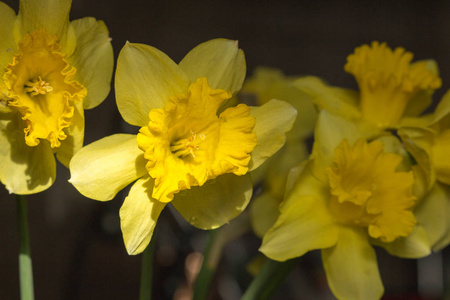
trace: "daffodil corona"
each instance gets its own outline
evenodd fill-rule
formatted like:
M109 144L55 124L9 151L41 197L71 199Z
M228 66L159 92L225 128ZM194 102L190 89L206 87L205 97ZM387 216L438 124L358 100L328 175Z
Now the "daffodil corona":
M285 141L285 134L293 125L297 111L285 102L273 100L260 107L252 107L242 104L224 109L226 101L241 88L245 73L245 59L236 42L222 39L216 39L202 44L191 50L178 65L157 49L146 45L126 43L119 56L116 75L116 97L119 110L126 122L141 127L137 136L124 134L109 136L91 144L80 150L71 161L71 181L78 190L87 197L103 201L112 199L120 189L136 180L120 211L121 225L126 248L129 254L138 254L146 248L150 240L159 215L169 201L187 221L200 229L214 229L228 222L242 212L249 202L252 192L252 184L249 171L255 169L282 147Z
M45 190L54 182L56 172L54 154L67 167L74 153L82 147L84 134L84 118L83 109L91 108L102 102L109 92L113 63L112 49L107 29L103 22L90 18L86 18L69 22L70 1L33 1L21 0L18 16L7 6L0 2L0 13L2 21L0 32L2 39L0 43L0 63L4 65L0 69L0 138L2 146L0 153L2 164L0 171L0 180L12 194L30 194Z

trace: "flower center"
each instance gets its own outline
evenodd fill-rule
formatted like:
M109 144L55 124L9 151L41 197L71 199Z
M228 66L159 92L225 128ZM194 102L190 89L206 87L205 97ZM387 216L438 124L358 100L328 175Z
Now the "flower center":
M144 156L148 161L146 166L150 176L155 179L155 183L152 196L162 202L168 202L181 190L203 185L206 181L226 173L233 173L237 175L242 175L246 174L253 149L256 144L256 135L252 132L255 125L255 119L249 115L251 109L245 105L229 108L217 116L217 111L223 102L231 97L230 93L221 89L211 90L206 78L200 78L190 86L188 94L172 96L163 109L153 109L149 114L149 124L141 128L137 138L138 146L145 152Z
M343 224L368 227L368 232L371 237L378 238L384 242L390 242L399 237L405 237L410 234L416 222L415 218L411 210L415 203L415 198L412 194L413 177L412 172L395 172L396 168L402 162L402 157L396 154L383 152L384 145L380 142L376 141L368 144L362 138L355 143L352 149L345 139L335 150L334 166L326 170L329 179L330 191L332 196L329 206L337 221Z
M198 150L199 148L199 144L204 141L206 140L206 138L205 134L197 134L190 130L189 137L187 138L182 139L178 140L171 144L170 149L175 156L178 157L185 157L191 154L193 158L197 158L196 157L194 150Z
M76 73L76 69L70 66L66 59L64 54L60 52L61 47L57 41L57 37L50 36L45 30L41 29L26 35L19 43L19 51L13 58L12 62L7 66L3 79L7 88L7 106L15 109L20 112L25 123L25 141L28 146L37 146L41 140L49 140L51 148L60 147L60 141L66 139L65 128L70 126L74 112L74 103L82 100L87 94L85 87L73 79Z
M27 81L24 88L27 93L29 93L30 96L34 96L39 95L39 94L44 95L53 91L53 87L48 83L43 80L42 79L39 75L37 79Z
M409 100L418 92L422 90L432 90L441 87L441 78L428 69L425 62L410 63L413 57L413 53L407 52L402 48L397 48L393 51L384 43L373 42L371 46L365 45L355 49L354 53L348 56L346 64L344 68L346 72L354 75L359 87L361 95L360 103L362 114L364 119L381 127L385 127L396 125L402 117Z

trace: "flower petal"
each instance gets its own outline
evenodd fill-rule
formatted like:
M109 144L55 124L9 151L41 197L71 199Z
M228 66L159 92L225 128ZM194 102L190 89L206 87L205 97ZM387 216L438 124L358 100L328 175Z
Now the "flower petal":
M258 237L262 238L267 231L274 225L279 215L278 207L281 201L268 192L264 192L253 199L250 208L250 219L253 230Z
M145 164L146 162L143 156L143 152L137 147L136 135L126 134L116 134L99 140L83 148L75 154L70 163L71 177L70 181L82 195L97 200L103 201L110 200L122 189L130 183L140 177L146 174Z
M174 207L190 224L198 228L207 230L219 227L227 223L241 213L245 209L249 202L252 194L252 184L250 174L239 176L229 173L220 176L215 179L207 181L202 187L195 186L188 190L184 190L177 194L171 202Z
M71 124L66 129L67 138L61 142L61 146L57 150L56 156L61 163L68 168L70 161L76 152L77 152L82 148L83 144L85 127L84 117L83 102L76 102L74 106L74 112Z
M362 134L354 123L346 120L340 116L332 114L326 110L322 110L319 114L319 116L315 131L315 141L313 146L312 155L314 156L313 171L315 176L325 182L327 181L325 173L326 168L332 165L332 160L333 162L336 147L346 138L351 146L355 141L362 137Z
M419 204L416 209L416 216L419 222L425 229L428 235L429 240L432 247L433 251L439 251L450 243L450 222L449 218L450 210L450 187L439 183L436 183L430 192Z
M237 41L222 39L214 39L199 45L190 51L182 60L179 64L181 68L188 76L191 82L195 82L199 78L206 77L212 89L219 89L227 90L234 94L241 89L245 76L246 70L245 57L243 51L239 49Z
M358 95L355 91L339 88L329 86L323 82L320 78L312 76L305 76L294 81L293 86L310 95L317 106L321 109L325 109L334 114L336 114L348 120L358 120L361 116L357 106L357 101Z
M124 120L130 124L143 127L148 124L149 119L148 115L151 110L157 108L163 108L169 97L179 94L185 94L188 90L189 84L189 80L186 74L167 55L155 48L147 45L139 44L132 44L127 42L121 51L118 58L115 82L116 97L118 108Z
M336 242L338 238L338 229L329 213L326 202L327 193L324 191L325 187L313 177L307 167L300 176L299 180L290 194L280 207L281 212L274 226L265 234L260 251L270 258L278 261L282 261L301 256L309 251L333 246Z
M0 2L0 36L2 37L0 40L0 64L3 68L0 68L0 78L2 78L5 72L5 68L8 64L12 62L13 57L17 50L17 46L14 41L13 32L14 24L16 17L15 13L12 9L2 2ZM6 92L3 80L0 80L0 101L4 96L2 95L6 93Z
M429 241L427 233L422 226L418 225L413 230L411 234L407 237L402 237L398 238L392 242L388 243L384 243L377 239L371 239L371 244L383 247L389 254L400 257L405 258L410 258L415 259L424 257L430 254L431 250Z
M69 23L69 14L72 0L50 0L46 1L22 0L20 2L18 17L16 27L14 31L15 40L18 42L22 39L22 37L36 30L43 28L51 35L55 35L59 37L59 42L62 47L63 53L71 55L76 45L76 40L75 33L72 27Z
M0 151L0 158L1 162L0 173L0 181L5 185L7 190L11 193L20 194L32 194L40 192L50 187L54 182L56 175L56 165L53 153L48 142L43 141L34 147L30 147L25 144L24 123L19 114L14 112L0 112Z
M135 255L144 251L151 239L159 216L166 204L151 198L151 192L153 188L153 184L154 180L149 176L145 176L134 183L130 190L129 194L125 199L120 211L121 227L124 241L128 254Z
M85 109L90 109L100 104L109 94L114 62L113 53L108 30L103 21L98 21L94 18L88 17L71 22L77 37L77 46L72 56L68 59L72 65L77 68L75 79L87 88L88 94L83 100Z
M326 273L328 283L335 296L339 299L353 300L358 300L362 299L371 300L380 299L384 291L378 268L375 251L369 243L363 228L358 228L341 226L339 232L339 239L336 246L322 250L322 260Z
M284 134L291 129L297 115L297 111L292 106L286 102L274 99L259 107L251 107L250 115L256 118L256 124L253 130L256 134L257 138L257 143L251 155L252 157L248 167L250 171L255 169L261 165L265 160L277 152L284 144L286 140L286 135Z

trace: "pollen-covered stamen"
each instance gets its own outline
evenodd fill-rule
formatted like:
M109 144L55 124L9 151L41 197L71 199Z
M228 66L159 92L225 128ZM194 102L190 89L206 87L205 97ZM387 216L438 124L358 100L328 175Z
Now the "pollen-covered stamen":
M35 96L40 95L38 94L44 95L53 91L53 87L47 82L43 80L42 80L41 76L38 76L38 78L34 80L30 80L26 82L24 87L25 91L31 95L31 96Z
M196 134L194 131L190 130L189 137L184 139L178 140L171 144L170 148L173 154L177 157L181 157L181 158L185 157L191 154L193 158L196 158L195 151L199 149L199 144L204 141L205 141L206 137L205 134Z

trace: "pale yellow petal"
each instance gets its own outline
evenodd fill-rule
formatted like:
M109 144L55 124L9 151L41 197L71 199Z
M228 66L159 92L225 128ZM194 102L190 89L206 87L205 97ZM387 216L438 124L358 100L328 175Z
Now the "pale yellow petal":
M408 237L402 237L398 238L392 242L388 243L384 243L377 239L371 239L371 244L383 247L388 253L394 256L405 258L415 259L425 257L431 253L431 249L430 244L427 233L421 225L417 225Z
M293 86L310 95L317 106L321 109L325 109L334 114L340 115L342 117L349 120L355 120L360 119L361 115L358 109L357 104L358 94L353 91L339 88L331 87L324 83L320 78L312 76L306 76L294 81Z
M103 201L110 200L122 189L130 183L146 174L145 165L146 161L143 156L143 152L137 147L136 135L126 134L118 134L106 137L88 145L77 152L70 162L71 178L69 181L75 186L80 193L87 197L97 200Z
M339 240L335 246L322 250L322 260L329 285L334 294L338 299L355 300L375 300L380 299L384 292L383 285L379 273L375 251L369 243L367 235L363 228L358 228L341 226L339 232Z
M85 109L90 109L100 104L110 92L111 82L114 62L113 51L107 27L103 22L91 17L88 17L71 22L77 37L77 46L72 56L68 58L71 64L78 69L74 78L86 87L88 91L87 95L83 100Z
M188 53L179 64L181 68L188 76L191 82L195 82L199 78L206 77L212 89L221 89L229 91L233 94L237 92L242 86L245 76L246 70L245 57L243 51L239 49L237 41L222 39L213 39L197 46Z
M120 112L125 121L133 125L142 126L146 126L149 120L148 114L151 110L157 108L163 108L168 101L170 97L179 94L185 94L188 90L189 84L189 80L187 76L167 55L155 48L147 45L139 44L132 44L127 42L121 51L118 58L115 81L116 101Z
M8 64L12 62L13 57L17 50L17 46L14 40L13 34L13 30L14 24L16 17L15 13L12 9L2 2L0 2L0 37L1 35L0 44L0 79L2 79L5 72L5 68ZM2 80L0 80L0 100L6 96L6 88Z
M50 187L54 182L56 175L56 169L55 158L48 142L43 140L38 146L30 147L25 144L24 123L19 114L14 112L0 112L0 159L1 163L0 172L0 181L5 185L7 190L11 193L20 194L32 194L40 192Z
M434 251L439 251L450 243L450 217L449 219L450 211L450 187L439 183L436 183L428 195L420 202L415 211L418 222L424 227L428 235L429 241Z
M74 154L82 148L84 139L84 132L85 126L83 104L82 102L76 102L74 106L74 113L71 124L65 130L67 137L66 139L61 141L61 146L57 148L56 156L60 162L68 168L69 168L69 164Z
M258 237L262 238L267 231L274 225L279 215L278 207L281 201L268 192L264 192L252 200L250 207L250 219L252 227L254 232Z
M260 251L270 258L279 261L283 261L304 255L308 251L330 247L334 245L338 238L338 227L333 221L329 213L324 200L320 198L320 195L298 196L293 193L289 197L295 197L295 200L291 200L289 204L284 206L274 226L265 234Z
M363 136L362 132L359 131L355 123L348 121L341 117L330 113L326 110L322 110L319 114L319 116L315 131L315 142L314 142L312 154L314 158L313 171L315 176L325 182L326 180L325 169L331 165L333 160L336 147L346 138L351 146L355 141Z
M251 107L250 115L256 118L256 124L253 131L256 133L257 139L257 144L251 155L252 157L249 166L250 171L255 169L261 165L265 160L277 152L284 144L286 140L286 132L291 129L297 115L297 111L292 106L286 102L274 99L259 107Z
M124 202L120 210L121 228L126 249L127 249L128 254L133 255L139 254L145 250L151 239L159 216L166 204L151 198L151 192L154 180L149 176L145 176L137 181L131 188L129 193Z
M17 22L14 31L14 35L17 44L21 40L23 36L36 30L43 28L51 35L55 35L59 37L59 41L62 47L63 54L71 55L76 47L76 40L75 33L72 27L69 23L69 14L72 0L48 0L44 1L28 0L21 0L20 2Z
M435 110L431 123L435 123L439 121L450 114L450 91L447 91L445 95L442 98Z
M238 176L229 173L220 176L213 180L209 180L202 187L195 186L188 190L184 190L177 194L171 202L174 207L191 225L201 229L215 229L227 223L241 213L245 209L249 202L252 194L252 184L250 174L242 176Z

